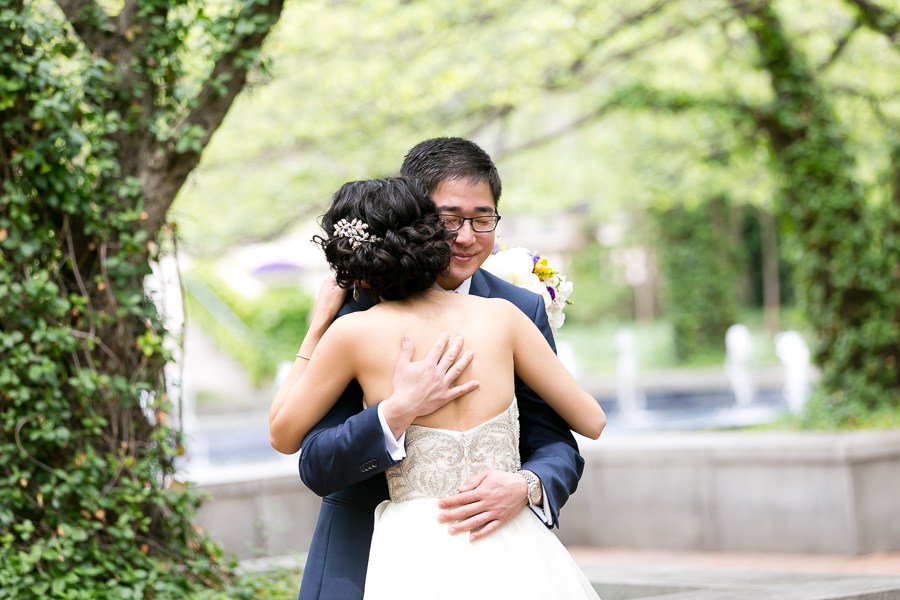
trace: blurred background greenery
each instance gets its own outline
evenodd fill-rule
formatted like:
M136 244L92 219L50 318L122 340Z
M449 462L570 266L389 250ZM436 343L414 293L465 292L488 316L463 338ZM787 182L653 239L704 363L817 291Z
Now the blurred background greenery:
M332 192L346 180L395 175L406 151L420 140L445 134L476 140L496 161L504 183L501 231L519 215L551 223L556 215L569 215L566 245L549 250L576 287L561 338L571 342L585 370L599 372L615 369L614 332L621 324L636 323L642 369L714 365L723 362L725 329L737 321L749 325L758 341L757 362L775 361L771 337L780 330L799 329L814 343L826 317L808 318L823 301L810 291L799 305L792 265L803 264L803 244L782 242L802 220L789 203L803 182L791 179L757 112L778 104L776 71L764 61L742 2L715 0L558 1L498 0L437 3L382 0L370 2L313 0L289 3L267 48L273 67L237 100L172 209L185 250L201 264L209 264L231 248L280 240L322 213ZM842 0L780 0L771 3L781 34L817 86L814 99L829 109L840 132L834 143L849 160L845 178L870 207L891 203L900 116L900 53L893 38L866 21L862 3ZM296 342L310 300L276 288L251 301L219 284L212 269L197 268L192 276L217 293L263 342L242 341L213 323L192 295L191 311L261 381ZM900 15L899 0L884 0L879 5ZM846 222L848 236L862 231L856 223Z

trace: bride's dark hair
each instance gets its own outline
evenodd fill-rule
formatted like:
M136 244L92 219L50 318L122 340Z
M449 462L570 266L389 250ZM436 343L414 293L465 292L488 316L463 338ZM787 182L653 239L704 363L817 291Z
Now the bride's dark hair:
M426 190L414 179L398 177L381 179L347 182L333 195L331 207L322 218L321 224L327 237L316 236L312 239L324 250L326 258L336 275L337 285L346 289L358 282L365 282L374 297L386 300L399 300L432 287L438 276L448 268L451 260L450 242L455 234L447 231L439 218L435 204ZM374 242L361 242L354 250L352 238L334 235L335 224L344 219L351 223L355 218L368 225L367 233L382 240Z

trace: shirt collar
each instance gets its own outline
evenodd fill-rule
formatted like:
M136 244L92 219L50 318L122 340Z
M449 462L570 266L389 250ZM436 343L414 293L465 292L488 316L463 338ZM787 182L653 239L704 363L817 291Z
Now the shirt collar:
M433 285L433 289L441 291L455 292L461 294L468 295L470 291L472 278L469 277L460 284L456 289L452 290L444 290L437 282Z

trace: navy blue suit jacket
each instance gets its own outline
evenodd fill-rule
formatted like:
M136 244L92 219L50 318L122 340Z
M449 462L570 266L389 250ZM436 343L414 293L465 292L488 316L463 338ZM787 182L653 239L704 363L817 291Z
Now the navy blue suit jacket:
M361 388L354 380L327 415L304 439L300 461L300 474L304 483L317 494L324 497L301 584L299 600L362 600L376 506L389 497L384 471L395 464L387 451L376 407L363 409ZM554 525L558 525L558 512L575 490L583 470L583 462L572 434L566 422L516 377L515 387L520 416L520 452L524 468L536 473L543 483ZM480 268L472 277L470 294L485 297L497 297L509 300L533 320L555 352L555 346L542 300L538 295L505 282ZM339 312L339 316L371 307L371 299L361 294L360 301L348 300Z

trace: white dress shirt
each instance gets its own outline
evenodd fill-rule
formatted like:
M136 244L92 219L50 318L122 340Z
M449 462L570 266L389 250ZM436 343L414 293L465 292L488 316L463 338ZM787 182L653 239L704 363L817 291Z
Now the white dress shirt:
M383 430L385 440L386 448L393 460L399 462L406 456L405 443L405 432L401 434L400 439L395 439L392 432L383 415L382 402L377 405L377 414ZM547 496L542 482L542 495L541 504L530 507L545 524L552 524L552 518L547 501ZM444 290L435 282L434 289L445 291L449 291L462 294L468 294L471 286L471 277L465 280L454 290Z

